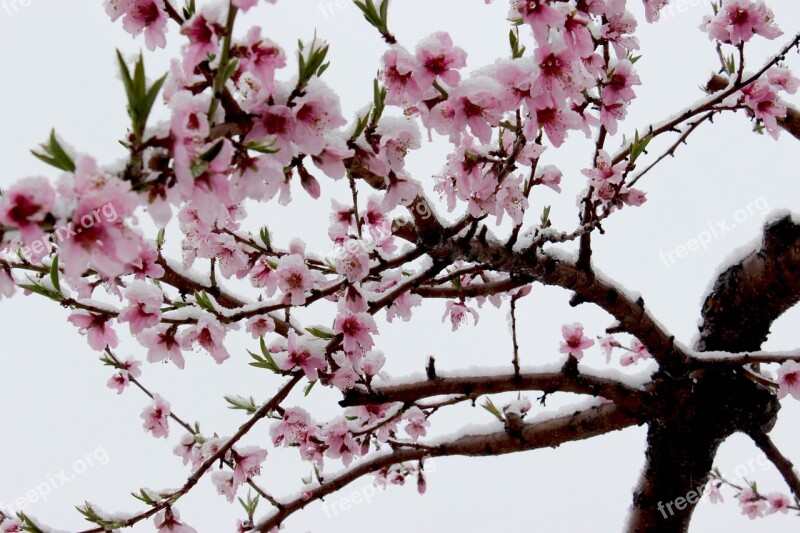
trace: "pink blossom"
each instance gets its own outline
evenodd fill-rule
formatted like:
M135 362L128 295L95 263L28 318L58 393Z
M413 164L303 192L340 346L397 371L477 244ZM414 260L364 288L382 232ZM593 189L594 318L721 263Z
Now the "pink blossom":
M668 4L670 0L644 0L645 11L645 15L647 22L653 22L659 20L660 11Z
M324 348L319 341L310 339L308 336L299 336L291 329L287 336L287 344L286 353L280 355L275 358L279 368L289 371L298 368L302 369L308 379L312 381L318 379L318 371L327 369L327 364L324 353Z
M24 531L22 522L16 518L9 518L2 520L2 524L0 524L0 530L3 533L21 533Z
M787 109L785 104L780 98L774 87L763 81L760 80L742 89L742 92L745 96L745 103L752 111L754 116L762 121L765 127L772 137L776 139L779 137L780 129L777 120L786 116Z
M407 410L403 415L403 420L408 422L403 430L411 437L413 441L417 441L420 436L426 436L426 427L431 426L424 412L418 407L414 406Z
M275 324L273 319L268 315L259 315L249 318L246 325L246 332L250 333L255 340L275 330Z
M621 101L628 103L636 97L635 93L632 88L635 85L642 85L638 75L634 72L632 63L626 59L616 63L613 67L612 72L608 77L602 90L602 98L605 104L613 104Z
M10 186L0 198L0 223L19 230L26 245L30 247L33 242L44 238L44 233L40 227L40 225L53 207L55 200L55 190L45 178L26 178ZM31 260L38 261L47 253L49 247L45 246L42 251L31 256Z
M80 332L87 335L89 344L92 348L98 351L102 351L107 348L115 348L118 344L118 337L111 326L109 317L105 315L97 315L82 311L71 314L67 320L82 331Z
M348 426L347 421L344 417L339 417L325 425L322 431L322 437L325 443L328 447L325 453L327 456L333 459L341 458L346 468L352 461L354 456L358 454L358 448L357 444L353 438Z
M330 380L331 384L342 391L346 391L352 389L357 381L359 380L359 376L352 367L348 366L337 369L333 374Z
M709 499L711 503L723 503L724 499L719 489L722 483L718 481L709 481L707 488L707 492Z
M579 323L562 326L562 333L564 340L561 344L559 351L575 358L579 360L583 358L583 350L594 345L594 341L584 336L583 326Z
M757 495L749 488L744 488L738 497L738 498L742 514L746 515L751 519L753 519L764 516L766 509L766 502Z
M567 17L556 7L551 6L549 1L545 0L512 0L509 18L513 19L520 18L532 28L536 41L541 44L547 41L550 26L551 27L558 28L562 27Z
M132 191L129 182L107 176L100 171L92 157L82 157L77 160L74 178L71 183L67 179L61 183L62 194L73 197L77 203L68 226L55 231L59 242L61 260L67 279L77 279L86 268L92 266L108 278L114 278L126 272L128 265L139 257L142 245L141 238L124 224L124 219L132 215L139 202L137 195Z
M246 42L241 48L238 69L239 73L248 72L253 74L270 94L274 88L274 74L276 70L286 66L286 57L282 49L274 42L261 36L261 30L260 26L254 26L248 33Z
M772 514L779 512L784 514L788 513L790 505L792 505L791 499L784 494L775 492L768 495L767 498L770 507L767 513Z
M467 312L471 315L476 325L478 322L479 316L476 310L467 307L463 302L449 301L446 304L445 312L442 318L443 322L449 315L452 327L452 331L456 331L461 325L467 322Z
M610 335L607 335L600 340L600 345L603 350L606 357L606 362L608 363L610 362L610 358L614 348L620 346L616 341L614 337Z
M278 276L270 263L266 258L262 256L258 260L250 272L251 283L254 287L265 288L267 296L270 297L275 293L278 287Z
M211 478L212 482L216 488L218 494L225 496L229 502L233 502L236 497L236 492L239 486L239 483L237 483L232 472L223 470L218 470L213 472Z
M157 47L164 48L166 44L166 33L168 17L164 8L164 0L105 0L106 11L113 21L124 15L123 28L134 36L144 32L146 45L149 50L153 50Z
M375 345L371 335L378 332L376 324L372 316L367 313L355 313L347 311L338 314L334 324L333 331L337 334L343 334L343 345L345 352L353 354L360 355L369 350Z
M620 362L622 366L630 366L639 362L637 361L652 358L646 347L637 339L633 339L631 343L631 347L629 352L622 356Z
M393 300L386 309L386 319L391 322L398 317L407 322L411 319L412 313L411 309L422 304L422 297L407 291L403 293Z
M129 322L131 333L135 335L147 328L154 326L158 324L161 316L160 309L163 302L163 295L161 289L154 285L143 281L133 281L125 292L129 305L121 311L117 319L121 323Z
M296 306L305 304L306 299L306 292L314 288L314 280L302 257L296 253L282 257L279 261L277 271L277 285L284 293L292 305Z
M234 482L239 484L248 480L251 478L260 474L261 466L267 455L267 450L254 446L249 446L237 450L233 453L235 464L233 475Z
M778 397L780 400L790 394L795 400L800 400L800 363L792 360L782 364L777 373L779 386Z
M9 298L15 294L16 287L12 273L4 268L0 268L0 301L4 297Z
M216 55L218 51L218 34L223 28L218 21L219 9L215 6L210 9L203 9L182 25L181 33L189 38L189 42L184 51L184 74L188 77L193 75L195 68L210 55Z
M726 0L714 17L706 17L701 27L708 32L710 38L735 45L748 41L757 34L769 39L774 39L784 33L775 25L773 12L768 8L762 0L755 1L749 0Z
M184 368L185 362L180 345L180 343L176 336L177 331L175 326L161 326L146 330L137 336L137 340L145 347L148 348L147 361L153 363L169 359L180 369Z
M364 242L356 239L344 241L341 252L337 256L335 261L336 271L347 279L351 283L356 283L361 281L368 276L370 269L370 259Z
M296 104L294 108L295 129L293 141L302 152L311 155L318 155L325 148L325 133L348 123L341 114L339 99L326 85L314 78L307 88L304 96L296 100Z
M385 363L385 357L382 351L369 351L361 361L361 368L365 375L369 377L375 377L381 370Z
M107 386L113 390L116 390L117 394L121 394L125 390L129 384L129 376L127 372L121 371L112 376L107 382Z
M302 408L296 407L285 410L281 421L273 425L270 430L272 441L275 446L298 446L304 442L311 426L313 423L309 414Z
M456 86L460 80L460 76L457 70L466 66L466 53L463 49L454 46L451 37L445 32L437 32L423 40L417 45L416 56L419 66L417 73L417 79L424 90L430 87L437 78L451 86Z
M496 201L495 212L497 219L497 225L501 224L505 213L508 213L515 225L521 224L525 213L528 207L528 201L521 188L522 180L521 175L513 178L509 177L504 180L496 194Z
M208 351L217 363L220 364L230 357L229 353L225 347L223 342L226 335L226 328L215 318L207 315L198 319L197 323L183 332L180 341L181 348L185 350L191 349L193 345L198 344L203 348Z
M181 438L180 442L173 450L174 454L182 458L184 466L191 463L196 459L197 450L195 438L193 434L189 433L185 433Z
M563 176L562 172L556 167L552 165L547 165L537 170L537 171L534 183L540 183L559 193L561 192L560 184Z
M439 104L431 110L428 120L431 126L442 135L449 135L451 143L459 144L468 127L472 134L484 144L488 144L491 140L492 128L498 125L502 116L501 95L504 89L498 83L487 77L476 77L465 81L452 91L448 100Z
M144 242L142 246L138 257L133 260L129 266L136 280L153 279L159 279L164 275L165 271L163 267L157 263L159 256L158 250L152 242Z
M607 9L605 15L608 21L603 27L601 33L602 37L610 41L613 47L617 58L626 58L630 52L639 49L639 45L637 39L631 36L635 31L637 26L637 22L631 13L626 10L626 1L614 1L607 3Z
M152 433L155 438L163 437L166 438L169 433L169 424L168 420L170 413L170 404L159 395L155 394L153 398L153 403L145 408L140 416L143 420L143 426L146 431Z
M180 516L177 509L170 507L156 514L154 518L154 522L158 533L197 533L195 529L182 522L179 520Z
M236 7L240 9L244 12L246 12L257 4L259 0L232 0L232 4ZM263 0L266 2L274 5L277 0Z
M780 89L790 94L795 94L800 86L800 80L792 75L791 71L789 69L781 67L773 67L767 71L767 80L775 88Z
M399 45L393 45L382 57L383 68L382 73L382 80L387 89L386 104L395 105L416 104L422 97L423 91L415 74L419 71L419 65L416 58Z

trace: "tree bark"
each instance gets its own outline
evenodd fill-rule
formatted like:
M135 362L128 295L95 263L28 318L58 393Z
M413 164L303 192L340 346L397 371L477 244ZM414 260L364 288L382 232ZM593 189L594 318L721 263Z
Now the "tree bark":
M649 422L645 467L634 495L627 528L628 533L656 532L675 533L688 531L692 513L696 507L698 488L703 489L720 444L735 432L768 432L774 425L780 405L772 392L746 377L741 370L713 368L673 376L662 371L656 380L656 396L662 415ZM800 226L786 216L766 226L761 246L720 275L703 306L698 351L724 351L737 353L758 350L767 337L771 323L800 300Z

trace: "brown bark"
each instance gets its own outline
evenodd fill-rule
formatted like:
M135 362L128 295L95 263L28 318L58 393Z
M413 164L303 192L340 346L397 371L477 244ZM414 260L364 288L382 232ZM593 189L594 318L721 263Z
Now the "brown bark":
M636 491L627 529L629 533L652 532L675 533L688 531L689 523L697 502L688 501L687 496L704 484L720 444L732 434L742 432L752 435L766 434L774 425L780 404L769 390L746 377L742 371L733 368L713 367L679 376L664 374L656 380L657 396L664 404L663 415L649 422L648 433L647 463ZM758 350L767 337L771 323L800 300L800 227L787 216L767 225L761 246L720 275L703 306L698 351L724 351L737 353Z

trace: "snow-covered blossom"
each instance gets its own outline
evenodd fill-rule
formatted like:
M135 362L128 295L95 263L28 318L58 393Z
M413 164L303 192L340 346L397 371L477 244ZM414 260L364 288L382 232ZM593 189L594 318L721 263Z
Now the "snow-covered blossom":
M180 521L180 516L177 509L171 507L156 514L154 518L154 523L158 533L197 533L195 529Z
M355 313L348 311L339 313L334 323L334 333L343 335L343 346L346 352L360 355L369 350L375 345L371 335L377 333L377 326L372 316L367 313Z
M135 335L147 328L157 325L159 323L161 315L160 310L163 299L163 295L161 289L154 285L146 282L137 280L132 282L124 293L130 304L119 313L118 320L121 323L129 322L131 333Z
M290 330L287 336L287 345L286 350L275 355L275 361L280 369L290 371L298 368L302 369L308 379L313 381L317 379L319 370L324 370L328 367L324 355L324 348L318 340L312 339L308 336L298 336L294 330Z
M170 404L156 393L153 397L153 403L145 408L140 416L143 420L143 426L146 431L151 433L155 438L162 437L166 438L169 434L169 424L168 420L170 415Z
M270 430L272 441L275 446L299 446L305 441L310 428L313 423L308 412L300 407L286 409L283 414L282 420L273 425Z
M246 332L250 333L255 340L275 330L275 324L273 319L268 315L258 315L248 319L246 326Z
M710 38L735 45L748 41L757 34L768 39L773 39L783 34L774 21L774 14L765 4L763 0L726 0L714 17L705 16L702 28L709 33Z
M628 366L636 364L640 360L649 359L651 356L646 347L637 339L632 339L630 350L621 357L620 362L621 366Z
M430 424L424 412L418 407L414 406L409 409L403 414L403 418L407 423L404 429L407 434L416 442L420 436L426 436L426 428L430 426Z
M277 273L277 285L287 297L292 305L301 305L305 303L306 297L306 292L310 290L314 287L314 280L302 257L297 254L292 254L281 257L278 264Z
M144 32L146 45L149 50L154 50L158 47L163 49L166 45L166 36L167 24L169 19L164 6L164 0L105 0L105 10L114 22L121 16L123 17L123 29L135 36Z
M196 324L184 331L180 339L181 348L185 350L190 350L196 344L207 350L217 363L220 364L230 357L230 355L224 345L224 339L226 335L226 328L215 318L209 315L205 315L198 319Z

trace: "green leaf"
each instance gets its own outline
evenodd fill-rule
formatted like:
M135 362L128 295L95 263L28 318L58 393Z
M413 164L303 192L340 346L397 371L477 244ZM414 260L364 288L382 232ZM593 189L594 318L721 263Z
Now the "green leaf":
M313 388L316 384L318 380L314 380L309 382L304 389L304 396L308 396Z
M504 418L500 412L497 408L493 403L488 397L482 405L482 407L496 417L500 422L504 422Z
M331 329L320 326L313 326L306 328L306 331L315 337L322 339L328 340L332 339L336 336Z
M32 155L44 162L58 169L69 172L74 172L76 167L73 160L62 147L58 141L55 134L55 130L51 130L50 136L46 144L41 144L40 147L44 153L41 153L31 150Z
M61 291L59 276L59 258L57 254L53 258L50 270L50 279L53 286L59 294L63 291Z
M269 230L266 226L261 228L259 235L260 239L265 246L269 249L271 248L271 239Z

